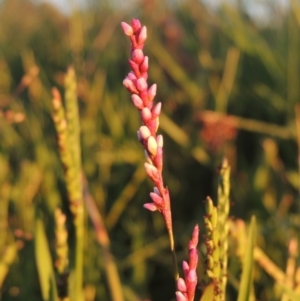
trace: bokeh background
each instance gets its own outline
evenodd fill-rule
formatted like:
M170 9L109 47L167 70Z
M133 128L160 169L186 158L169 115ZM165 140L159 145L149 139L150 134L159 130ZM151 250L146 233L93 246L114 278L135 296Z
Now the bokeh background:
M111 241L111 249L122 282L125 300L174 300L174 286L172 274L172 263L163 221L160 215L143 209L142 205L149 200L149 193L152 188L143 168L144 154L135 136L141 121L122 82L128 72L129 42L122 32L119 22L138 18L148 27L148 39L144 50L150 60L149 83L158 83L157 101L162 101L163 107L159 132L164 135L164 176L171 195L177 254L179 261L187 258L187 243L195 222L203 229L204 201L207 195L216 198L217 171L222 158L226 155L231 166L231 215L234 220L240 218L248 222L252 214L256 215L259 225L258 244L279 267L285 271L289 238L299 232L299 158L300 94L300 4L298 0L284 1L204 1L196 0L166 1L152 0L128 1L68 1L62 6L56 7L50 1L2 0L0 6L0 253L3 258L7 246L17 240L19 249L12 259L0 291L0 299L7 301L42 300L35 258L34 229L36 215L42 216L46 228L50 250L54 253L54 211L58 206L67 214L70 245L74 231L68 206L62 166L58 154L55 129L51 117L51 89L54 85L63 92L64 75L69 65L76 69L81 126L82 163L92 195L103 218ZM111 299L105 276L103 254L95 238L95 230L86 215L84 281L86 301ZM258 300L280 300L276 292L276 284L264 271L257 268L255 275L255 291ZM230 266L228 292L229 300L236 299L239 270L232 259Z

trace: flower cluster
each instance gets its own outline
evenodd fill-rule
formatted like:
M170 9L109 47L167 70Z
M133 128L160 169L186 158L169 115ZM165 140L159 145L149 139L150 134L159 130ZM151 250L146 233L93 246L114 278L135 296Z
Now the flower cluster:
M170 204L170 199L168 189L164 187L162 175L163 163L163 139L162 135L156 135L159 124L159 117L161 110L161 102L154 105L153 101L156 94L157 85L155 84L148 88L147 80L148 76L148 57L144 55L143 50L144 44L147 37L147 30L145 26L141 26L140 20L133 19L130 25L124 22L121 23L124 33L130 37L131 45L131 56L129 63L132 69L122 83L131 94L131 98L135 107L139 110L142 124L137 133L139 141L144 146L146 159L145 168L148 176L155 185L154 190L150 195L153 202L144 204L145 208L152 211L158 210L163 216L168 230L170 231L172 227Z
M178 291L176 291L176 295L177 301L193 301L195 293L197 282L197 277L196 270L198 262L198 253L197 249L199 233L199 227L200 226L196 225L193 231L192 238L189 243L189 262L183 261L183 266L184 278L179 278L177 282L177 287Z

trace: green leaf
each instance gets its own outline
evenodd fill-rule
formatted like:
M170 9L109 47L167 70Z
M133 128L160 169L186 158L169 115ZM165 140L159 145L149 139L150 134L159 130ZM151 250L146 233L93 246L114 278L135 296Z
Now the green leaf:
M249 231L249 237L248 242L247 249L243 263L243 268L240 286L239 289L238 301L249 301L250 299L252 287L252 278L254 262L253 256L255 243L256 221L255 217L253 216L252 215Z
M36 261L38 272L41 288L42 293L42 297L44 301L57 301L58 299L57 295L55 278L52 264L52 260L49 248L45 231L44 226L42 220L38 218L35 225L35 253Z
M300 299L300 295L295 292L290 288L288 287L284 284L279 284L283 289L285 293L288 297L290 301L299 301Z
M213 301L214 299L214 284L212 283L210 283L205 289L201 297L200 301Z

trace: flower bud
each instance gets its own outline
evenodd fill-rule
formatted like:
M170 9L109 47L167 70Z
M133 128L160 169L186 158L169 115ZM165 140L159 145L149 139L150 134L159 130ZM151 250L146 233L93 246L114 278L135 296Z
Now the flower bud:
M134 33L135 33L141 28L141 24L139 20L138 19L134 19L131 21L131 25L133 29Z
M142 110L144 106L142 99L136 94L133 94L131 97L132 100L134 105L137 109Z
M177 281L177 289L182 292L185 293L187 289L186 284L183 278L179 278Z
M147 108L143 108L141 111L141 115L142 121L146 123L146 122L151 120L152 119L152 115L150 110L146 107Z
M132 60L137 64L138 64L142 63L144 59L144 55L142 50L140 49L136 49L132 52L131 56Z
M149 64L149 61L148 56L144 56L142 63L140 64L140 68L139 68L141 73L143 74L147 72Z
M149 101L153 101L154 98L156 94L157 90L157 86L158 85L154 84L149 88L148 93L148 99Z
M163 136L162 135L158 135L156 138L157 145L159 148L163 148Z
M149 128L146 126L141 126L139 130L139 132L141 139L147 140L151 135Z
M182 293L182 292L178 291L174 294L176 294L176 300L179 301L188 301L187 297Z
M150 210L150 211L154 211L158 210L157 206L153 203L147 203L143 205L144 208Z
M137 41L139 45L143 44L147 38L147 30L146 26L143 26L141 29L141 30L138 37Z
M143 91L147 90L147 84L146 80L142 77L138 79L137 80L136 86L139 91Z
M152 118L155 118L159 116L161 112L161 107L162 105L160 101L159 104L158 102L152 110Z
M148 163L146 163L144 164L146 171L146 172L148 176L154 183L158 182L159 178L159 173L156 167Z
M150 153L151 154L154 156L156 155L157 151L157 143L154 137L152 136L150 136L147 142L147 149ZM149 132L150 134L150 131Z
M121 25L123 30L125 34L125 35L129 36L133 35L133 30L132 26L131 26L125 22L121 22Z
M123 80L123 84L128 91L132 93L137 93L135 94L139 93L139 92L133 83L132 80L131 80L127 77Z
M163 202L163 201L162 197L153 192L152 193L151 191L150 196L153 201L158 207L161 206L162 206Z

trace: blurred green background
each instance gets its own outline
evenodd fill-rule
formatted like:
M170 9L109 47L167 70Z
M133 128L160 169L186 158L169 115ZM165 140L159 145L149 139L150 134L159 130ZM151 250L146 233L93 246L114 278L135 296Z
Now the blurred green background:
M128 72L129 42L121 30L120 22L138 18L149 29L145 52L149 57L149 84L158 83L157 101L162 101L163 107L159 132L164 135L164 177L171 194L176 246L179 262L187 258L186 248L189 237L195 223L203 224L204 200L206 196L216 197L217 169L223 157L227 156L232 169L231 182L231 216L249 221L251 214L257 215L259 226L258 244L283 271L286 267L288 240L299 231L299 144L300 110L297 106L300 99L299 63L300 49L300 1L251 1L221 2L217 6L208 1L188 0L177 1L141 0L126 5L123 1L87 1L84 10L73 1L69 0L69 14L64 14L50 4L26 0L1 0L0 6L0 259L4 257L7 246L17 241L19 250L13 257L0 291L0 299L7 301L42 300L35 258L34 243L34 225L36 216L42 216L46 229L50 250L54 253L54 209L60 207L69 216L68 227L71 246L74 230L68 205L62 167L57 150L56 135L51 115L51 89L54 85L63 91L64 74L70 64L76 69L80 113L83 168L89 183L90 190L105 222L111 241L111 250L118 268L126 300L174 300L172 263L163 221L159 214L146 211L141 206L148 201L152 185L145 176L143 151L137 140L136 132L140 124L140 119L122 82ZM84 280L85 300L111 300L104 271L105 262L95 236L95 230L86 215ZM257 300L280 300L273 280L259 267L254 275ZM234 300L237 294L235 280L239 272L233 261L228 290L229 300Z

